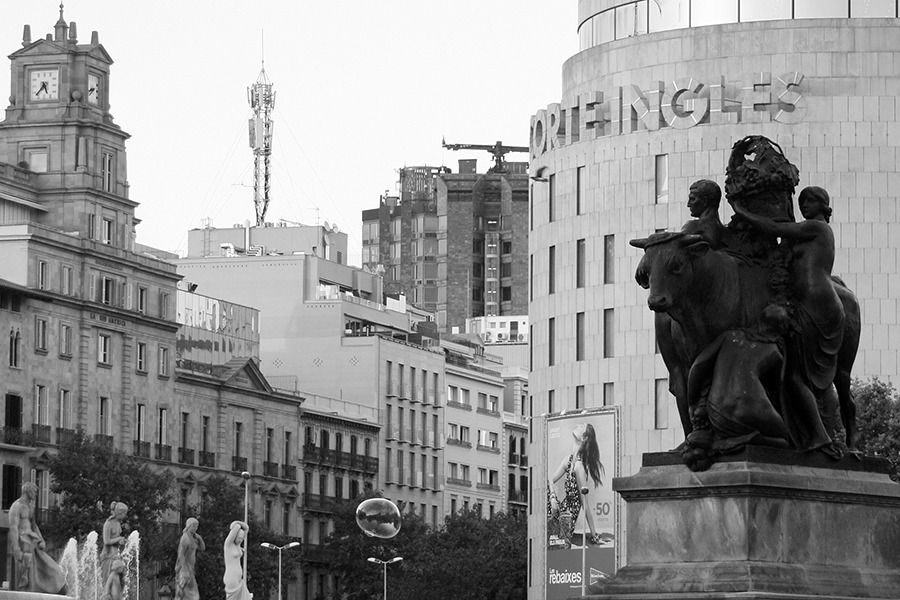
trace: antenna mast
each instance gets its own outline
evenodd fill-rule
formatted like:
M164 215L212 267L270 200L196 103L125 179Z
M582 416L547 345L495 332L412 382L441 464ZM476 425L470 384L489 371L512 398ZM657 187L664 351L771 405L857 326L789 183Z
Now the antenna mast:
M270 197L270 157L272 149L273 125L271 114L274 108L275 95L272 84L267 77L264 67L264 55L263 55L261 71L256 82L248 88L248 99L254 115L249 121L249 142L254 154L254 203L257 226L263 226Z

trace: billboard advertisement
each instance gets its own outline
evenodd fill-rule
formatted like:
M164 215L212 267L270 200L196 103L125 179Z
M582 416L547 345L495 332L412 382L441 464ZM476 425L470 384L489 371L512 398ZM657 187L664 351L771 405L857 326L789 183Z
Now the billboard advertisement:
M610 577L615 573L617 562L618 513L615 494L612 489L612 478L618 473L618 413L614 406L594 411L548 418L546 439L548 477L547 486L547 600L563 599L580 595L582 587Z

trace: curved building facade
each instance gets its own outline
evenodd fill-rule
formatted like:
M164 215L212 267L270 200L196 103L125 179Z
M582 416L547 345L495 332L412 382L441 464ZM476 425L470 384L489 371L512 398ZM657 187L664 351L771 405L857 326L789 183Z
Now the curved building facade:
M690 217L686 204L690 183L708 177L724 188L725 168L733 143L747 135L762 134L777 142L801 173L798 191L809 184L823 187L831 194L837 254L834 269L858 295L863 312L862 339L853 376L877 376L897 382L900 371L900 281L898 277L900 158L900 25L896 0L881 2L794 0L763 2L747 0L649 0L618 6L613 0L580 0L578 21L581 50L562 66L562 96L536 112L531 121L530 316L532 348L530 383L534 466L530 528L530 598L544 598L547 588L545 490L547 415L610 405L618 407L618 475L635 473L644 452L667 450L684 439L662 360L655 348L652 313L647 307L647 293L636 285L633 274L642 253L627 242L662 229L678 230ZM733 213L723 198L719 217L727 224Z

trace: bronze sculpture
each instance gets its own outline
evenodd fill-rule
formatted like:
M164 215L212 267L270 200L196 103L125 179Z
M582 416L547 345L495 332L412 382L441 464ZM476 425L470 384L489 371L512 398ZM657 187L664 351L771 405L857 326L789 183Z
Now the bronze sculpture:
M800 174L775 143L762 136L750 136L735 143L727 169L726 196L736 214L725 227L708 207L718 205L718 186L704 179L691 186L690 213L698 219L687 222L681 232L663 232L630 242L646 251L635 273L638 284L650 290L648 305L655 313L657 343L670 375L670 390L675 397L686 436L681 452L686 464L697 471L707 468L715 456L753 442L804 450L819 450L836 457L842 452L836 438L838 413L850 450L857 444L854 403L850 391L850 372L858 348L860 327L859 306L853 293L830 271L834 260L834 237L828 224L830 213L828 193L817 187L805 188L798 199L805 221L794 222L792 196Z

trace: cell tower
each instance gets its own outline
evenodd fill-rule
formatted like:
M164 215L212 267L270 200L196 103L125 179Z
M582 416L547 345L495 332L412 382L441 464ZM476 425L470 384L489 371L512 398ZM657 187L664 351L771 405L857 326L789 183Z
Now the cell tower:
M257 81L248 90L248 99L254 115L249 121L249 142L254 154L254 201L257 226L263 226L270 197L270 157L272 148L273 126L271 115L274 108L275 95L272 84L265 73L264 60Z

